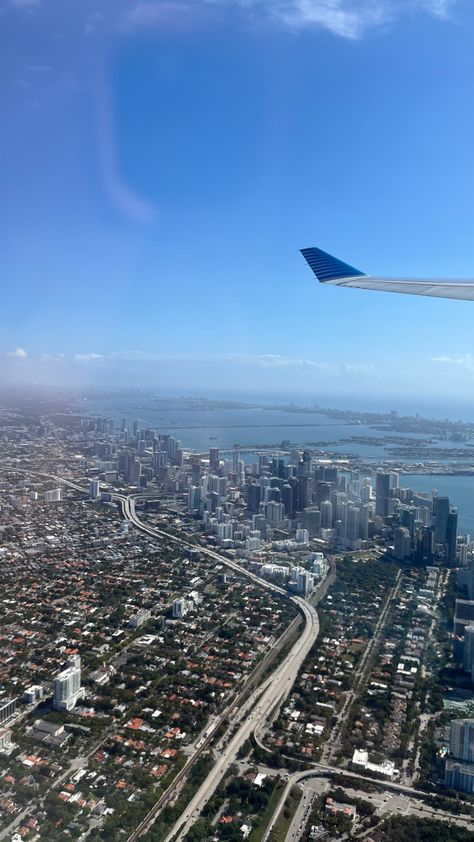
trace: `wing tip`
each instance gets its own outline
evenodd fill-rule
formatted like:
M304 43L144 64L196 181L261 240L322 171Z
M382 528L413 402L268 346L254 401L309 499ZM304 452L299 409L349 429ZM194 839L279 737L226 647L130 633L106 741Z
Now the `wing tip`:
M324 283L335 281L350 277L361 277L366 274L317 247L309 247L300 249L302 255L315 275L319 282Z

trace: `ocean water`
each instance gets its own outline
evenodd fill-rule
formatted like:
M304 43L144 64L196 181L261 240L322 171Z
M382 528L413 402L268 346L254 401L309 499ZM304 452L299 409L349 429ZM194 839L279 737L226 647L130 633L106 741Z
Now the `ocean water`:
M395 461L383 445L372 445L362 441L340 443L341 439L373 437L382 438L384 434L364 424L347 424L320 413L312 412L257 408L181 408L177 403L167 405L157 400L140 400L136 398L109 398L99 401L83 401L80 408L84 413L93 415L102 414L113 418L117 427L123 417L130 427L134 419L143 427L147 426L164 433L170 433L180 440L185 448L203 452L212 446L228 449L239 443L241 448L264 445L279 446L284 439L299 446L318 446L345 455L352 454L376 461L381 459ZM398 433L399 438L424 440L424 434ZM452 442L440 442L437 446L441 448L460 447ZM396 461L403 461L402 457L396 457Z

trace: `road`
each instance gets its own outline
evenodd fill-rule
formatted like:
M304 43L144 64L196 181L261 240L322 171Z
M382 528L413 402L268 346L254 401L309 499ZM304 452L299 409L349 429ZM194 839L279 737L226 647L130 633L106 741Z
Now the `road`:
M288 830L286 839L290 842L296 842L299 840L303 833L312 809L313 803L315 799L315 792L305 787L300 801L290 826Z
M471 830L473 826L473 820L471 816L454 815L444 810L434 808L422 801L429 798L429 794L403 785L389 784L374 779L374 783L385 788L382 792L370 793L357 787L357 779L362 780L361 776L347 772L335 767L331 769L320 767L316 769L297 772L287 778L286 786L277 805L271 821L261 841L266 842L282 811L291 789L295 786L300 786L303 790L303 795L284 842L297 842L302 835L311 811L307 809L309 802L332 786L330 772L336 772L355 779L353 788L342 787L350 802L352 797L371 802L382 820L390 815L416 816L420 818L431 818Z
M284 660L259 688L252 695L245 706L250 712L231 737L227 744L223 745L216 763L188 806L186 812L176 824L166 841L174 837L175 842L180 842L199 817L202 809L211 797L231 765L236 759L240 748L255 730L265 722L288 695L300 668L319 634L319 619L316 610L303 598L296 596L289 597L286 591L278 586L261 578L211 549L198 545L202 554L228 567L254 582L257 586L291 600L303 616L304 624L301 634ZM154 537L161 537L184 548L191 548L195 549L197 545L158 529L149 526L141 521L135 511L135 498L121 495L114 495L121 503L124 517L142 531ZM153 824L157 812L154 807L145 820L129 838L129 842L133 842Z
M395 585L390 591L386 599L373 633L371 640L369 641L358 665L352 686L336 719L336 723L326 741L321 754L321 762L330 764L341 747L342 743L342 737L346 720L349 715L353 703L360 692L361 686L365 679L371 657L379 641L387 619L391 603L397 593L400 583L401 571L398 571Z

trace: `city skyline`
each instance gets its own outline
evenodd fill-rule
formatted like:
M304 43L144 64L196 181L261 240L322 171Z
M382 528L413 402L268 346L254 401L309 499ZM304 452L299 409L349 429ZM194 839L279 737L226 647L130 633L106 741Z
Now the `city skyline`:
M64 11L56 0L9 2L2 4L3 37L1 103L10 117L0 142L3 191L1 205L4 289L0 384L139 385L202 391L211 382L216 391L335 395L430 398L442 387L445 398L463 400L473 381L474 361L470 341L471 306L458 302L391 300L368 293L317 289L298 251L315 241L361 265L396 275L472 276L474 265L471 243L474 177L470 146L474 119L465 105L474 68L471 47L474 13L466 1L421 3L281 2L103 3L100 12L92 1Z

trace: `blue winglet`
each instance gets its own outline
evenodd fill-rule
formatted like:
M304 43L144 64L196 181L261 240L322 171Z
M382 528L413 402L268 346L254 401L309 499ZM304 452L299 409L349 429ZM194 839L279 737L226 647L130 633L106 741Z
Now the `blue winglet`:
M362 272L327 253L318 248L311 248L301 249L301 253L317 278L322 283L333 280L349 277L363 276L367 273Z

